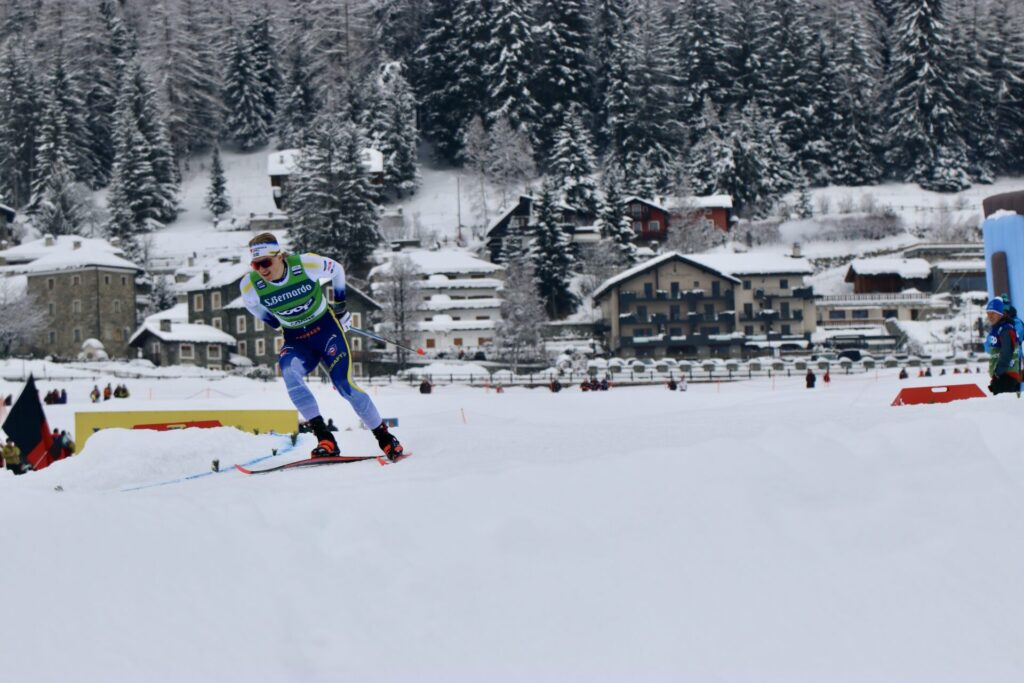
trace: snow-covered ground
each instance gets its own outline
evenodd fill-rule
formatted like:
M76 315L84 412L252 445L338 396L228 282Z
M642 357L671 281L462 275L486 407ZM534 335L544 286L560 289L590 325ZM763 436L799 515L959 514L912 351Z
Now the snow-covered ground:
M9 585L0 604L11 633L0 639L1 679L33 681L563 681L572 677L588 681L1012 681L1024 678L1024 587L1024 502L1024 454L1005 438L1020 409L1016 398L987 398L933 406L889 407L899 389L925 380L898 381L894 368L867 375L835 376L830 385L806 391L800 378L694 385L684 394L650 386L595 393L510 388L502 394L463 387L438 387L431 396L397 386L372 390L383 414L401 418L396 432L416 455L392 468L363 463L255 477L229 471L183 480L209 471L209 461L247 462L289 445L285 437L244 435L227 429L161 433L110 431L93 435L83 454L22 478L0 472L0 538ZM133 398L109 405L145 408L148 395L228 408L284 401L282 386L232 379L133 380ZM373 440L329 387L312 384L349 454L372 453ZM66 424L84 399L76 388L68 406L48 407L52 422ZM295 450L263 461L266 465L293 457L312 446L304 437Z

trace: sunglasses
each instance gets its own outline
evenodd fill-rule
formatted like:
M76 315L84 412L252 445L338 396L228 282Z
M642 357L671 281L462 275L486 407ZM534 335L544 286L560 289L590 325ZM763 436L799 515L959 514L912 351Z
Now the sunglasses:
M251 262L251 265L254 270L263 269L269 269L273 263L273 258L262 258Z

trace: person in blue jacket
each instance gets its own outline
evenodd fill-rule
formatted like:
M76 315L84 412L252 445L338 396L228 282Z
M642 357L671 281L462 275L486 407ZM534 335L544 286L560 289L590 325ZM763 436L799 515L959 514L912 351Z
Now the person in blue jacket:
M986 315L991 328L985 342L985 348L989 355L989 369L990 379L989 390L994 394L1019 391L1021 379L1018 363L1018 352L1020 344L1014 321L1007 314L1005 302L1000 298L992 298L986 307Z

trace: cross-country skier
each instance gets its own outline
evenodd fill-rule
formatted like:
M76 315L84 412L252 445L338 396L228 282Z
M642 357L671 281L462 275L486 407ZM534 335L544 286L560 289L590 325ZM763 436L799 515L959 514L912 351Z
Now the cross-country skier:
M350 313L346 310L345 297L346 293L345 276L342 266L332 259L314 254L288 254L282 251L274 234L262 233L249 242L252 270L240 280L243 303L252 315L275 328L282 328L285 343L279 354L279 363L289 396L303 419L308 422L318 441L310 457L338 456L339 450L335 438L325 423L315 399L304 380L321 362L340 395L348 401L366 427L371 429L386 458L393 462L401 458L404 448L389 430L369 395L352 382L350 348L345 334L352 326ZM331 279L335 303L330 306L320 284L321 279Z

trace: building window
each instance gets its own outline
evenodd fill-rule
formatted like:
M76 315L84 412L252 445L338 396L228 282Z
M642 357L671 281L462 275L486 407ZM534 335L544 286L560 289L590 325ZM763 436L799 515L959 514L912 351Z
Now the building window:
M674 299L679 298L679 294L680 288L678 282L672 282L670 285L671 297Z
M353 363L353 372L354 376L358 377L362 377L363 375L362 363Z
M744 280L743 279L742 284L744 290L750 290L752 286L750 280Z
M81 301L76 299L72 301L72 313L77 314L81 314L82 310Z
M483 346L492 342L491 338L486 338L480 337L482 338L478 338L478 346Z
M845 320L847 316L846 315L846 311L842 310L829 310L829 320Z
M72 278L72 286L80 286L81 282L81 277L78 275L73 275Z
M131 331L128 327L123 327L121 331L121 335L122 341L127 341L130 339Z
M239 334L247 332L247 324L246 315L243 314L236 316L236 330Z
M744 317L749 318L753 318L753 307L752 303L743 303L743 313Z
M261 332L265 330L265 325L264 321L260 318L256 318L254 321L254 332Z
M179 353L180 359L185 360L189 360L194 359L194 348L192 344L188 343L182 343L179 347Z
M490 317L486 315L482 316L476 316L475 320L485 321L490 320Z
M781 302L780 307L780 312L781 318L786 319L790 318L790 306L789 302Z
M360 328L362 327L361 320L361 313L357 312L352 312L351 316L352 320L352 325L355 327Z
M898 317L898 313L896 309L883 309L882 314L883 319L896 318Z
M677 337L681 337L683 333L681 328L670 328L669 332L670 336Z
M48 341L50 345L52 345L56 343L56 333L53 331L49 331L48 334Z
M754 327L750 325L746 325L748 326L744 326L744 334L749 336L754 334Z
M196 311L204 311L204 297L202 293L198 294L193 294L193 309Z
M48 315L52 317L53 316L55 315L55 304L53 303L48 303Z
M785 324L781 325L781 333L784 335L790 335L791 333L791 326L788 324Z
M660 232L660 221L654 220L649 221L648 227L649 231L654 232Z
M461 338L454 338L453 342L456 347L461 347L463 344L463 339Z
M869 315L868 316L869 311L866 309L862 309L858 310L852 310L852 319L868 319Z
M211 292L210 302L211 300L211 310L217 310L221 308L221 292Z
M721 282L716 280L712 282L712 296L717 297L721 295Z
M780 288L784 290L790 289L789 288L789 286L788 279L780 279Z
M223 324L221 316L215 316L211 321L212 326L216 329L221 330L223 329Z
M640 221L634 221L633 224L633 228L634 232L638 234L642 232L642 222Z
M284 345L284 340L283 336L275 336L274 343L274 350L275 354L280 354L281 350Z
M435 341L433 338L430 338L426 339L426 348L435 348Z
M264 356L266 352L265 339L256 339L255 342L255 346L256 356L259 357Z
M654 296L653 283L644 283L644 298L653 298Z
M105 286L109 286L111 282L110 275L104 275L104 284Z
M362 338L358 337L353 337L350 341L350 346L353 351L362 351Z
M120 313L122 308L121 301L119 300L114 300L113 303L113 309L114 313Z
M127 276L121 276L121 285L122 287L127 286Z
M239 355L244 357L248 355L247 346L247 341L243 340L239 340L237 347L237 352Z
M47 278L47 289L52 291L55 287L55 279L51 277L52 278Z
M715 309L714 304L704 304L704 314L707 320L713 320L715 316Z
M220 360L222 356L222 351L221 346L213 344L209 344L207 347L207 356L209 360Z

